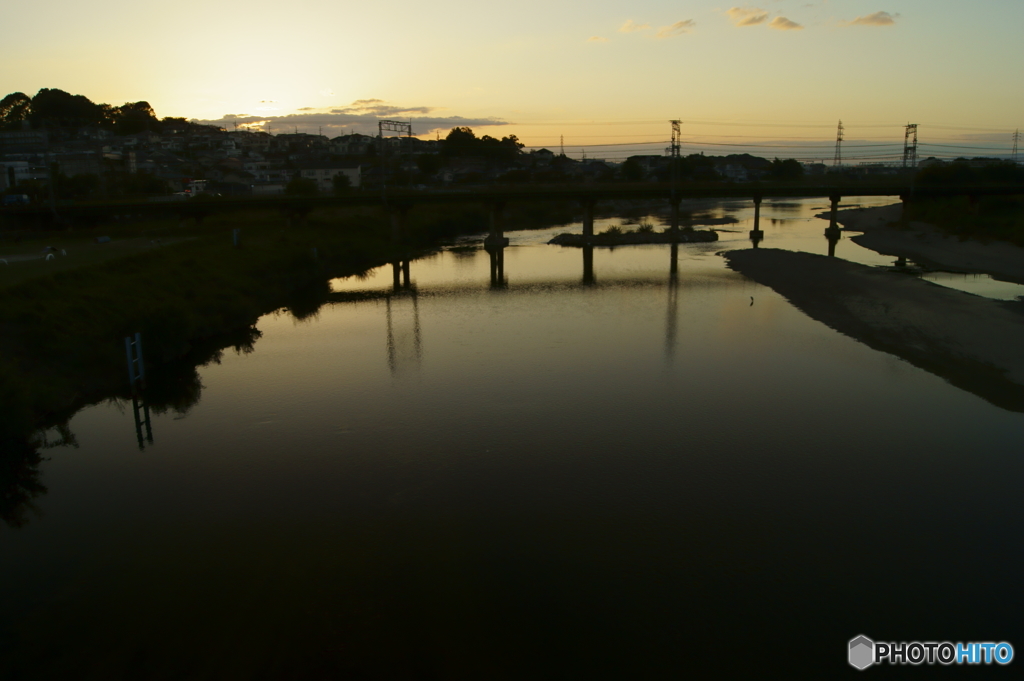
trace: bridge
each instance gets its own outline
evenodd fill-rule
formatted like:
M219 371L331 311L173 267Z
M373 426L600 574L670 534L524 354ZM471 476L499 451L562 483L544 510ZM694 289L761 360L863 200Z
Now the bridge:
M679 231L681 219L680 203L688 199L749 199L755 205L755 232L759 232L759 206L764 198L826 198L832 201L833 229L836 207L843 196L893 196L905 201L938 197L967 196L974 205L982 197L1024 195L1024 184L971 184L918 186L902 178L894 182L825 184L797 183L686 183L591 183L567 185L480 186L451 189L423 189L385 188L377 190L355 190L340 196L214 197L171 201L159 199L76 203L54 207L46 205L17 206L0 209L0 216L40 223L46 221L70 224L110 219L116 216L155 217L175 216L180 220L199 220L216 213L259 210L279 212L290 222L304 219L313 209L378 206L390 213L393 240L400 242L405 231L405 216L415 205L438 204L482 204L490 210L491 229L487 245L504 246L502 215L505 204L518 202L574 201L582 207L583 237L593 236L594 208L600 201L660 200L668 202L671 210L670 230Z

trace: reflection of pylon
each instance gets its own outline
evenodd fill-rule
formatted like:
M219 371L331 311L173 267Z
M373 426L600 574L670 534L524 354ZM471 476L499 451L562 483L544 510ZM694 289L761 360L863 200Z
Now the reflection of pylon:
M406 299L411 299L411 310L406 310L406 315L411 316L411 321L407 317L402 325L392 317L400 310L393 310L392 298L397 302L400 298L396 296L389 296L385 299L386 305L386 314L387 336L386 345L388 357L388 364L392 374L396 374L406 368L419 368L422 354L421 333L418 306L418 300L415 290L411 290L411 295L400 297ZM410 321L412 328L407 328Z
M670 154L671 172L673 199L675 198L675 188L681 152L681 120L674 119L669 121L671 125L671 145L668 150Z
M918 138L917 130L918 124L907 124L905 128L905 141L903 159L903 168L912 168L916 167L916 158Z
M148 405L142 397L133 393L132 398L135 427L139 450L143 450L147 441L151 446L153 443L153 437L151 425L150 411ZM145 429L145 441L143 434L143 429Z
M838 124L834 162L834 167L839 167L842 165L841 144L844 138L844 127L841 119Z

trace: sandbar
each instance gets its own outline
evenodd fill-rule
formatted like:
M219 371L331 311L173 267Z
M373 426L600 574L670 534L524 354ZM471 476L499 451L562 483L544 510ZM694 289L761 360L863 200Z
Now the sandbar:
M731 268L757 282L775 290L810 317L877 350L893 354L1003 408L1024 413L1024 303L997 301L954 290L908 275L814 254L773 249L747 249L723 253Z

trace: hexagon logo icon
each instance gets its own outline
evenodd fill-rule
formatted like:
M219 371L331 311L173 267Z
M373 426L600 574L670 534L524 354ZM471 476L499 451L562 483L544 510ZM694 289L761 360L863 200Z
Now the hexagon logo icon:
M863 670L873 664L874 660L874 642L863 635L860 635L849 641L849 645L848 656L849 664L859 670Z

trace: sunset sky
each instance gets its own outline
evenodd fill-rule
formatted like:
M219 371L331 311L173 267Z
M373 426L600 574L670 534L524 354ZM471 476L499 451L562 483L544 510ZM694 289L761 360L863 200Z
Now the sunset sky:
M661 142L669 137L668 119L681 118L686 141L834 140L836 121L843 118L849 140L902 140L904 123L920 123L922 140L965 143L1006 141L1024 118L1024 92L1020 84L1024 1L988 0L972 3L943 0L766 0L738 7L709 1L526 0L500 5L451 0L420 3L398 0L378 4L312 0L243 3L51 0L7 6L0 30L0 80L4 93L54 87L112 104L148 99L159 116L181 116L228 125L268 120L270 131L376 132L376 117L411 119L420 137L461 124L495 136L514 133L529 145L556 147L564 134L567 147L613 143Z

